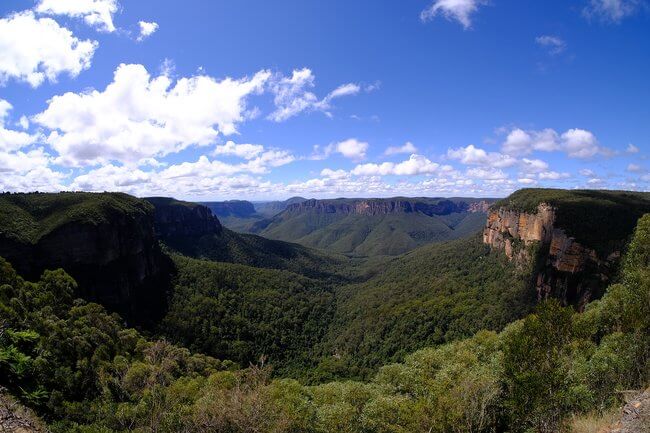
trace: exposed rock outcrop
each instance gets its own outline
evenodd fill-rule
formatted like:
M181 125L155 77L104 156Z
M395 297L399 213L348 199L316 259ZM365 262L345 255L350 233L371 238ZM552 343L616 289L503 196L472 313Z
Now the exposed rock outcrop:
M219 220L215 217L210 209L206 206L193 203L179 201L169 198L154 197L145 199L155 206L155 228L156 234L160 239L179 238L188 238L199 237L208 234L219 234L223 229Z
M463 201L440 200L436 201L394 198L395 199L363 199L331 200L320 200L312 199L290 205L286 208L286 212L293 213L299 213L309 211L320 213L332 213L347 214L370 215L368 216L394 213L407 213L420 212L429 216L436 215L446 215L459 212L465 212L470 210L471 204ZM472 208L474 212L479 211L482 205L477 205Z
M75 193L73 204L65 203L72 193L63 193L58 198L56 194L42 194L34 197L15 195L14 199L26 201L25 209L37 209L41 200L56 204L45 210L33 211L34 225L49 228L33 239L20 238L9 231L0 230L0 255L10 262L19 273L29 280L37 280L44 270L62 268L77 281L79 288L78 295L89 301L97 302L133 322L147 322L160 316L165 308L165 285L169 264L159 248L154 232L152 207L138 199L124 195L108 194L89 194ZM76 214L96 215L92 218L75 217L65 220L67 214ZM64 220L50 228L48 221L54 218Z
M541 203L535 213L522 212L501 207L489 212L486 226L483 232L483 241L495 249L503 251L510 261L521 267L532 266L534 270L533 281L539 298L551 296L557 297L568 303L581 307L592 298L599 296L609 280L620 256L620 250L609 251L604 257L592 249L569 237L561 227L556 227L556 210L548 204Z

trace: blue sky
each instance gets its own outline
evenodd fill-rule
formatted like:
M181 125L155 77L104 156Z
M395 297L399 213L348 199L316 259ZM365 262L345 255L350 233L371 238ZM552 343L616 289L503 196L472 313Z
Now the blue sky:
M315 197L420 195L431 196L502 196L526 186L649 190L650 88L650 6L644 0L585 0L567 1L461 0L204 1L124 0L4 0L0 5L0 174L0 191L117 190L139 195L167 195L196 200L287 198L296 195Z

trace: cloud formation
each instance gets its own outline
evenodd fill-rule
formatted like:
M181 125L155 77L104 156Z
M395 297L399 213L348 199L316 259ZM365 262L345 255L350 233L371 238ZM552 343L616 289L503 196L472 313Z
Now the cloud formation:
M479 7L487 4L487 0L435 0L429 7L422 11L420 16L422 21L429 21L439 15L443 16L449 20L455 20L462 24L465 29L471 28L472 22L472 16L478 11Z
M276 122L282 122L303 112L321 111L330 116L331 103L334 99L346 96L355 95L361 91L361 87L357 84L351 83L341 85L332 91L323 99L319 99L311 90L315 85L315 77L311 70L307 68L293 71L291 77L278 76L273 79L270 84L270 89L274 96L275 111L270 114L268 118Z
M139 26L140 32L137 38L138 41L142 41L150 36L155 32L156 32L159 26L156 22L139 21Z
M48 144L59 153L58 163L70 166L84 166L117 161L133 165L144 158L154 158L177 152L194 145L203 146L213 143L219 134L231 135L237 131L237 125L245 120L249 114L246 103L248 96L261 92L270 75L269 71L260 71L253 76L239 79L227 78L220 80L204 75L178 79L175 83L165 74L152 78L144 66L135 64L129 65L122 64L115 70L113 82L102 91L95 90L79 93L70 92L52 98L43 112L33 117L35 122L51 131L47 139Z
M76 18L82 18L89 25L105 32L114 32L116 29L113 22L113 15L117 12L118 8L117 0L40 0L35 9L38 13L50 15L63 15Z
M566 50L567 46L566 42L558 36L548 35L539 36L535 39L536 43L547 50L549 54L554 55L560 54Z
M393 146L386 148L385 155L389 156L399 154L413 154L418 152L418 150L413 143L407 141L404 145L400 146Z
M36 18L33 12L27 11L11 15L5 18L0 18L0 85L4 85L9 79L13 79L29 83L32 87L39 87L46 79L54 83L60 74L67 73L70 77L75 77L82 71L90 67L92 58L98 44L94 41L88 40L80 40L68 29L60 26L57 22L49 18Z
M602 22L619 24L624 19L637 13L641 8L643 4L641 0L590 0L589 4L583 10L583 15L589 19L596 19Z

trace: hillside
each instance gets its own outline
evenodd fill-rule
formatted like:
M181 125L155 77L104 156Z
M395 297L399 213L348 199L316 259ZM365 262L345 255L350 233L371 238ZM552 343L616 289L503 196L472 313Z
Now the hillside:
M465 338L406 354L400 363L385 363L369 381L334 381L308 386L294 380L271 377L271 370L264 360L243 370L228 361L222 361L175 346L164 340L152 340L125 326L118 316L109 314L100 306L74 298L75 281L62 271L47 272L33 284L20 278L6 261L0 258L0 310L4 316L0 329L0 384L43 419L53 433L148 431L172 433L190 431L246 433L397 432L569 432L572 424L598 425L600 414L621 404L620 390L644 389L650 380L650 312L647 297L650 290L650 214L640 220L625 257L620 282L609 286L604 297L579 314L552 301L542 302L533 312L496 333L484 330ZM210 349L225 341L235 350L249 348L241 337L261 336L255 343L282 351L312 332L314 328L295 329L294 314L285 319L283 311L315 312L299 307L308 293L326 295L299 278L285 296L284 283L274 284L274 274L285 271L253 270L240 265L213 264L180 257L178 283L192 290L178 295L188 315L178 317L182 324L207 336L212 328L222 336ZM445 266L468 240L447 243L440 266L461 276L468 271L487 271L506 258L503 254L487 254L476 241L465 262ZM431 252L446 245L430 245L396 260L397 269L412 271L432 265ZM337 353L319 366L320 379L335 372L341 355ZM39 422L29 412L11 404L11 418ZM205 307L212 321L199 324L193 311ZM223 316L222 305L235 304L241 315ZM259 326L268 318L278 321L275 330ZM234 284L240 277L246 289L240 293ZM390 270L385 282L399 281ZM405 268L402 261L411 261L416 268ZM401 337L407 337L412 328L404 328ZM320 315L311 316L317 326Z
M298 243L307 246L360 257L388 255L393 256L404 253L424 244L459 238L472 234L480 230L484 224L487 202L461 199L394 198L392 199L354 199L310 200L290 205L283 211L273 217L257 222L252 226L251 231L266 237Z
M401 359L407 353L425 346L439 344L468 336L482 329L498 330L529 312L535 304L536 296L529 284L529 270L517 270L500 254L492 254L476 235L469 238L425 246L369 269L370 278L363 282L342 287L337 292L335 317L323 344L325 358L323 369L364 378L383 363Z
M27 194L0 194L0 256L10 260L21 274L31 279L37 279L45 269L63 268L79 282L79 296L98 302L132 320L143 321L156 318L164 308L166 284L169 263L161 253L154 235L153 207L148 203L128 195L119 193L31 193Z
M324 279L342 279L346 273L347 260L343 257L327 254L296 244L268 239L254 235L237 233L222 227L219 221L207 206L168 198L145 198L155 206L155 225L158 238L170 248L186 256L220 262L236 263L262 268L283 269L312 277ZM186 231L189 226L195 228L190 232Z
M303 197L293 197L284 201L252 202L241 200L233 200L218 202L202 202L201 204L209 208L219 219L224 226L237 232L249 233L257 222L273 216L285 210L287 206L305 201Z

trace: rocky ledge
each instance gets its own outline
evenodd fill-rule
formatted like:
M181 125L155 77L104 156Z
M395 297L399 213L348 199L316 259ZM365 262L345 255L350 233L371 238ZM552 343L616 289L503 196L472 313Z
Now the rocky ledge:
M595 250L584 245L567 235L562 228L556 226L556 209L545 203L540 203L535 213L529 213L503 208L494 209L489 212L486 226L483 232L483 242L498 250L503 251L510 261L521 267L532 266L534 270L533 280L539 299L551 296L557 297L568 303L581 307L594 297L598 297L607 284L620 257L620 250L609 251L605 256L598 254Z

